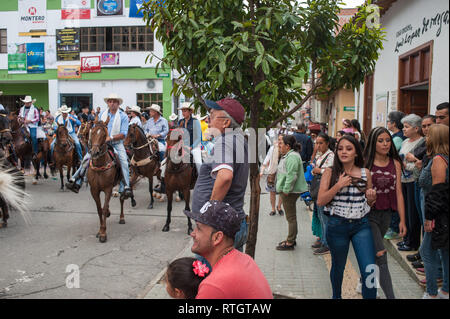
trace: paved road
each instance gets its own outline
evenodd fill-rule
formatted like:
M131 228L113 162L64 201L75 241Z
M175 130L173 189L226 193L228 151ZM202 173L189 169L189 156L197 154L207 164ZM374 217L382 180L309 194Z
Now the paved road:
M165 221L165 203L156 202L154 210L148 210L148 186L146 180L140 183L136 192L137 207L132 208L129 200L125 204L125 225L119 225L120 204L117 198L112 198L111 215L107 224L108 241L102 245L95 236L99 227L99 221L94 202L88 189L84 187L78 195L68 191L64 192L59 191L59 180L39 180L38 185L31 185L31 177L27 177L27 191L31 194L32 209L26 217L12 211L8 227L0 230L0 298L136 298L143 292L146 286L189 242L190 238L187 234L187 220L182 213L184 202L174 203L172 223L170 232L164 234L161 230ZM76 285L77 266L79 270L79 288L67 288L66 278L70 286Z

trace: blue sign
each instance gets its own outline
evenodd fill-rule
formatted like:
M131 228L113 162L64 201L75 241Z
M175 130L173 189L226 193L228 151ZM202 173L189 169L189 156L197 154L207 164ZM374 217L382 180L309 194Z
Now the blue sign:
M27 43L26 47L27 51L26 55L27 57L27 73L45 73L45 57L44 53L45 47L44 43Z
M144 0L130 0L130 6L129 17L138 18L143 18L144 16L143 10L138 13L138 11L141 7L143 4Z

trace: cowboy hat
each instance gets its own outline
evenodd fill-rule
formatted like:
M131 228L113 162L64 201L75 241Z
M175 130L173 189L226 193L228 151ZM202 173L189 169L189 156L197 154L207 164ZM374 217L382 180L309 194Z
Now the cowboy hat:
M182 110L185 109L189 109L193 111L194 111L194 105L190 102L183 102L181 107L178 109Z
M169 117L170 120L173 121L177 119L179 117L174 113L172 113Z
M61 113L69 113L71 112L71 108L67 107L67 105L63 104L65 105L63 105L57 110Z
M152 110L157 112L162 115L161 109L159 105L155 104L153 104L148 108L146 109L151 110Z
M129 106L129 111L132 112L134 112L140 115L141 115L141 108L138 106L131 106L130 108Z
M200 114L197 116L198 120L202 121L206 119L208 116L208 115L201 116Z
M3 91L0 91L0 95L4 94L3 93Z
M24 103L31 103L29 102L34 103L36 102L36 99L32 99L31 96L26 96L25 99L21 100L23 99L19 99Z
M104 98L105 103L107 103L108 100L114 99L119 101L119 105L121 105L123 103L123 99L118 95L115 93L111 93L110 95Z

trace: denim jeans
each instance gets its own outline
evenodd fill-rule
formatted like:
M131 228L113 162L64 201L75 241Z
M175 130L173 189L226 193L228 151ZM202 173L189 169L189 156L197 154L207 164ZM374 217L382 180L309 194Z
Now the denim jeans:
M82 154L82 150L81 145L79 141L78 136L74 133L68 135L73 139L75 145L76 151L80 161L82 161L83 157ZM52 141L51 146L51 153L53 157L54 147L54 146L56 142L56 138Z
M422 212L422 207L421 202L422 198L421 197L421 193L423 194L422 190L418 185L416 181L414 184L415 197L414 195L414 197L417 210L417 211L419 214L420 224L421 222L422 228L424 224L423 219L424 212L423 214Z
M37 153L38 149L37 132L37 128L29 128L30 136L32 143L32 149L33 153Z
M332 260L332 265L330 273L330 277L333 291L333 299L342 299L342 294L341 296L343 278L350 242L352 243L358 263L363 282L362 289L362 294L364 299L375 299L377 291L376 276L375 252L371 228L367 216L356 220L352 220L336 216L329 216L327 228L327 241L330 249Z
M327 232L328 216L324 214L324 207L322 206L317 206L317 211L319 219L321 223L322 233L321 241L323 246L328 247L327 238Z
M399 233L399 227L400 219L399 215L397 211L393 211L392 213L391 222L389 228L393 231L397 233Z
M122 191L123 193L124 187L128 187L129 189L130 181L128 159L125 148L122 140L120 142L112 144L113 147L115 151L119 158L120 163L123 176L123 179L125 183L125 186L121 180L119 190L120 194Z
M426 280L426 290L429 294L434 296L437 295L438 290L437 279L439 278L443 278L443 285L442 290L449 292L448 280L449 262L449 254L447 250L443 249L434 250L431 246L431 233L425 232L419 251L421 257L424 264Z

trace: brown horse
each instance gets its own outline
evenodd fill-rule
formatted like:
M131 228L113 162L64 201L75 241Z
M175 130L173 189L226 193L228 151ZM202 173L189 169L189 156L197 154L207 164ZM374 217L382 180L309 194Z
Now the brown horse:
M166 194L168 202L167 207L167 216L166 223L161 231L165 232L169 231L170 227L173 196L174 191L178 190L182 192L185 202L185 210L190 211L189 201L190 203L190 190L194 188L197 176L195 167L189 163L185 163L179 158L174 158L171 156L179 157L183 157L186 151L183 144L182 133L181 129L172 129L169 133L166 138L167 147L165 155L167 159L166 164L166 169L164 179L166 187ZM190 218L188 218L188 236L192 231L192 224Z
M29 169L32 158L32 153L33 155L32 148L31 139L28 132L16 113L10 113L9 116L11 132L13 139L14 148L17 156L20 161L20 163L22 170Z
M35 174L35 182L32 183L35 184L40 176L41 176L40 171L40 167L41 161L43 162L44 170L43 176L46 180L48 177L48 175L46 171L48 163L50 150L50 146L52 139L47 136L47 139L40 140L38 143L38 151L36 155L32 159L33 165L35 169L36 173Z
M88 169L87 176L90 187L91 194L96 203L98 215L100 220L100 228L97 234L99 241L103 243L107 241L106 228L106 218L110 216L109 203L112 193L112 188L119 183L121 174L120 163L112 151L109 150L106 141L108 134L107 126L109 122L109 116L106 122L95 122L95 127L91 129L89 144L90 144L91 161ZM119 224L125 224L123 209L124 200L121 196L120 200L121 210ZM105 195L105 202L102 209L100 194L103 191Z
M66 121L66 125L59 124L56 130L56 141L54 147L53 157L56 168L59 170L61 183L61 190L64 190L64 185L63 166L66 165L67 169L67 179L69 180L71 176L71 168L72 170L72 176L75 172L78 158L73 140L71 139L66 126L67 122Z
M82 153L83 157L84 157L88 149L89 134L90 130L93 126L93 121L86 121L88 122L83 122L80 127L77 134L79 138L80 143L82 147Z
M126 145L132 150L132 157L130 163L131 173L130 187L134 186L139 176L147 177L149 182L150 202L148 209L153 209L154 200L153 195L153 177L157 174L159 167L158 142L154 139L147 140L145 133L137 124L133 124L129 127L127 136L124 143ZM132 206L134 207L136 203L132 197Z

